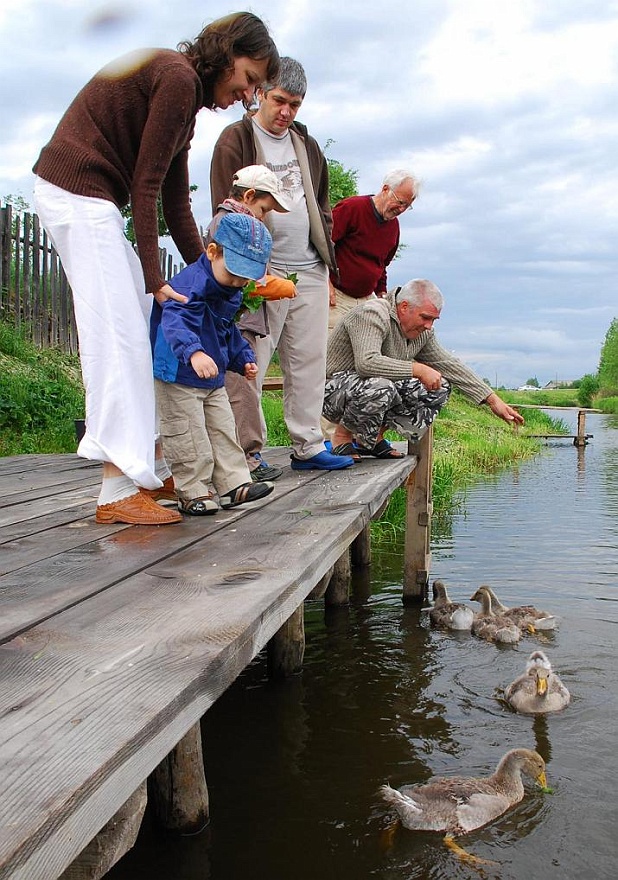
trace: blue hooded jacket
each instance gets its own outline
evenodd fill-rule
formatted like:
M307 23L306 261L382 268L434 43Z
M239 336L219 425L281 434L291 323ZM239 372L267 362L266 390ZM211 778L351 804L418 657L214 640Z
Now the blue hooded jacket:
M242 302L242 293L240 289L219 284L213 276L211 264L204 253L200 258L177 274L168 282L174 290L188 297L187 304L168 300L162 306L155 300L151 314L150 333L153 356L154 377L166 382L201 388L221 388L224 384L226 369L243 375L246 363L256 363L254 353L237 328L234 318ZM191 366L190 357L197 351L205 351L218 365L219 373L215 378L200 378Z

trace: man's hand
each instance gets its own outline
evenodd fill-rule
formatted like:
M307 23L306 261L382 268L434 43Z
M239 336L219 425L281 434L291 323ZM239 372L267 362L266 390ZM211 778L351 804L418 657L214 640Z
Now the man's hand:
M191 365L198 376L199 377L205 379L216 377L219 373L217 365L214 360L203 351L195 351L190 358Z
M519 412L506 403L493 391L483 402L488 405L494 414L508 423L515 425L524 425L524 418Z
M245 378L249 380L256 380L258 373L258 367L256 363L245 363L244 372Z
M174 300L185 304L189 298L177 292L168 284L164 284L158 291L155 291L153 295L157 302L162 305L167 300Z
M442 381L442 376L440 372L429 366L420 362L416 361L412 364L412 376L420 381L428 391L434 391L440 389Z

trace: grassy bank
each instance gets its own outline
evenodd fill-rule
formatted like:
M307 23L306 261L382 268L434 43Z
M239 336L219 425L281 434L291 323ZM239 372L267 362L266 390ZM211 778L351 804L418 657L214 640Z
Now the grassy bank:
M60 453L75 450L74 419L83 417L84 397L78 359L53 349L40 350L26 341L10 326L0 322L0 456L28 453Z
M0 456L27 453L59 453L75 451L74 419L83 417L84 403L78 359L53 350L40 350L26 342L10 327L0 323ZM494 472L538 453L540 446L538 441L527 438L525 434L569 432L565 425L536 410L525 410L526 427L516 432L494 417L487 408L472 405L456 392L435 423L434 474L434 512L438 517L452 510L456 494L481 475ZM263 401L270 446L286 446L291 442L283 418L281 392L265 392ZM385 540L400 533L404 524L405 494L401 489L395 493L382 519L374 526L376 537ZM538 392L534 401L544 403L537 397L545 392ZM547 392L553 396L562 392Z

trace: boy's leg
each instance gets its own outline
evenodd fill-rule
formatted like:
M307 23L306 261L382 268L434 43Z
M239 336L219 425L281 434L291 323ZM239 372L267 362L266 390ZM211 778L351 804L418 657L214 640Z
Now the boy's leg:
M177 493L180 500L185 502L208 495L213 475L213 453L204 418L204 399L211 393L206 390L154 380L160 419L160 439L167 462L172 472Z
M211 390L203 399L203 415L210 442L214 464L212 475L212 481L217 492L220 496L241 485L252 482L243 451L236 439L235 421L225 387Z

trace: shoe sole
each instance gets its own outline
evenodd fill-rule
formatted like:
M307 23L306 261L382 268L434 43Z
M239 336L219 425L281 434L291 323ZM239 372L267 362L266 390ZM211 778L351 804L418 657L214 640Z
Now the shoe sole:
M112 514L101 514L96 513L95 516L95 522L102 524L111 524L116 523L142 525L158 525L173 524L182 522L182 517L178 514L168 518L158 519L152 519L141 517L132 517L128 515Z

